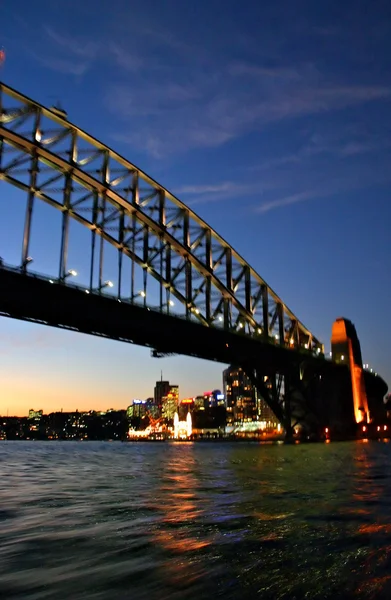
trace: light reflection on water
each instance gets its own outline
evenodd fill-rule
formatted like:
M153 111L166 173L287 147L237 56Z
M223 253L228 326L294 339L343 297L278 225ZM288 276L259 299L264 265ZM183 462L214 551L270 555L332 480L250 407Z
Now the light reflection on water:
M129 599L255 598L391 598L391 443L349 443L288 446L260 446L242 443L153 443L1 442L0 447L0 594L1 598L52 599Z

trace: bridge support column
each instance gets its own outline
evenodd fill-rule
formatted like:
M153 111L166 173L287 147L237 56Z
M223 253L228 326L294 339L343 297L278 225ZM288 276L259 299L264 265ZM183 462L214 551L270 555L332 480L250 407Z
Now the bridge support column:
M367 423L370 419L367 396L365 386L363 368L360 344L355 327L348 319L340 318L333 323L331 342L333 363L341 364L345 364L350 370L351 385L353 401L354 415L356 423Z

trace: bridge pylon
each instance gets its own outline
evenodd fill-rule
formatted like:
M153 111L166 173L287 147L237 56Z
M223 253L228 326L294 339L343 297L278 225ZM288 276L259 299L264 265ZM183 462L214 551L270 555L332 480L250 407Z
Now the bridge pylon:
M332 359L334 363L347 365L350 371L354 413L356 424L369 422L370 418L367 395L365 384L361 350L360 344L355 327L352 322L344 318L338 318L334 323L332 329L331 343L332 353Z

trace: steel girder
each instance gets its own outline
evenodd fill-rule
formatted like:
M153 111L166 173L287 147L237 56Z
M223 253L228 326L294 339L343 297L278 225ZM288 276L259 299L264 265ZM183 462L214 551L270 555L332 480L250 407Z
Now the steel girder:
M151 279L157 280L159 290L154 296L155 308L165 313L178 314L172 298L176 298L183 312L177 315L201 322L204 326L221 328L276 344L317 354L323 353L323 344L307 329L269 286L231 246L181 201L130 162L68 121L65 113L56 109L47 109L0 82L0 179L27 192L27 204L22 253L22 266L26 267L29 250L31 223L35 199L40 199L62 212L61 250L59 260L59 280L66 280L69 220L73 218L91 231L90 289L93 285L95 258L98 251L99 289L103 288L104 241L118 249L118 275L116 292L119 299L150 306L149 285ZM130 282L124 282L123 261L127 258L131 260ZM136 289L134 268L142 269L142 289ZM97 235L100 239L99 249L96 243Z

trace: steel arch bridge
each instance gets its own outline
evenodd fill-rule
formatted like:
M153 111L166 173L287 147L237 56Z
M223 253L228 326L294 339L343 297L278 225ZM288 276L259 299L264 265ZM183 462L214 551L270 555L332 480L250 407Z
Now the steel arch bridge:
M151 347L157 354L178 353L242 366L289 433L297 423L305 423L314 430L328 422L327 407L330 395L334 394L336 406L346 391L346 375L339 367L324 359L324 346L294 314L264 280L223 238L181 201L130 162L70 122L62 108L46 108L0 82L0 180L18 188L27 195L20 263L11 267L0 261L0 315L12 317L117 339ZM32 273L30 255L33 215L38 200L61 212L61 234L57 276L53 278ZM88 285L81 288L70 283L68 260L70 223L74 220L90 231ZM107 247L115 248L117 256L115 285L103 278ZM333 391L336 379L342 381L338 398Z
M22 249L21 265L27 268L34 203L37 198L62 212L62 227L58 279L64 282L68 271L67 259L70 218L76 220L91 231L90 291L103 289L104 240L118 249L118 269L116 281L116 295L118 299L149 306L149 286L152 279L159 283L154 308L169 314L178 314L178 302L182 309L182 316L208 327L215 327L253 337L294 350L301 349L319 353L323 351L323 345L301 322L255 270L219 235L181 201L130 162L67 120L66 112L55 108L48 109L1 83L0 86L0 179L25 191L28 197ZM131 260L131 281L125 281L123 266L125 259ZM142 270L142 284L136 287L135 269ZM96 252L99 256L98 273L94 273Z

